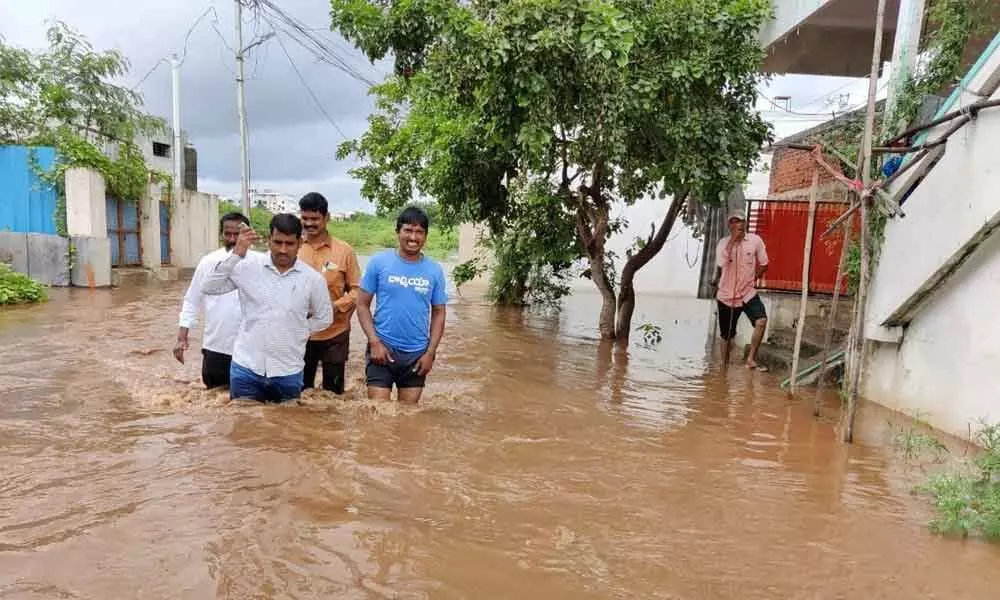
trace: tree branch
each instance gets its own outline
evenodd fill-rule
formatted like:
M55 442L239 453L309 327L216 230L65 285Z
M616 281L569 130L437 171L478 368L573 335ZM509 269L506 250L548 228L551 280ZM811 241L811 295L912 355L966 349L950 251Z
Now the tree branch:
M648 242L627 261L623 269L622 279L632 275L648 263L663 247L681 209L688 198L689 192L685 190L674 197L662 222L657 230L649 237Z

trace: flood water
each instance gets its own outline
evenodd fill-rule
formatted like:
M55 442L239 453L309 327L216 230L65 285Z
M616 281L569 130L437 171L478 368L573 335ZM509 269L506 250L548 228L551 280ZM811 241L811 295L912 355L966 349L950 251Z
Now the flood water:
M887 442L886 413L867 407L859 413L858 444L841 446L831 423L814 419L808 407L785 398L773 376L734 368L724 375L707 352L709 305L692 299L642 298L637 319L662 325L663 341L656 349L631 348L626 355L602 346L594 338L597 297L578 294L559 314L519 313L456 297L450 306L446 336L422 406L374 405L362 399L362 334L355 328L348 395L342 400L313 394L296 406L230 405L225 394L200 390L197 345L183 368L170 355L184 281L110 291L54 290L45 306L0 311L0 597L21 599L214 598L668 599L1000 598L1000 548L980 542L939 538L928 532L929 506L909 492L917 481L901 465Z

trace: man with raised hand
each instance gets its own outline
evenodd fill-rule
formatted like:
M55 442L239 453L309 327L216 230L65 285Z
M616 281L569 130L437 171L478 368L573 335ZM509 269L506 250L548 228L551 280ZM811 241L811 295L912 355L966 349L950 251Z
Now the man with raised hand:
M324 281L321 275L297 258L302 232L301 220L290 214L277 214L270 221L267 254L248 253L258 236L244 224L231 255L208 274L203 285L204 294L216 295L238 290L243 310L243 319L235 343L230 375L230 397L270 402L280 402L299 398L302 388L305 344L311 335L328 327L333 321L333 311Z

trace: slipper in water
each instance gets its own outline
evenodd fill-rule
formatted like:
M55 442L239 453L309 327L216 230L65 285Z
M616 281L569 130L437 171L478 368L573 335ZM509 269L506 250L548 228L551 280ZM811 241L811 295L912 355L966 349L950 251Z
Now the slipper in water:
M747 365L748 370L755 370L761 372L769 372L769 368L763 365Z

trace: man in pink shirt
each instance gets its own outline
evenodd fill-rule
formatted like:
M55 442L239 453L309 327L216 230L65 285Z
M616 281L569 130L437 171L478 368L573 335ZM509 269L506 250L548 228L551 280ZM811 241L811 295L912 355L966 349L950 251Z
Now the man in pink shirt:
M759 236L746 232L745 218L740 210L730 214L728 222L730 234L718 242L716 253L718 270L713 284L717 287L718 315L724 364L729 364L731 341L736 335L738 319L741 313L745 313L754 327L750 350L746 364L748 368L766 371L765 367L759 366L756 361L757 352L765 331L767 322L766 310L755 288L755 282L767 271L768 259L764 242Z

